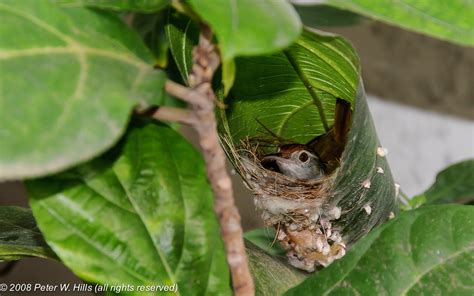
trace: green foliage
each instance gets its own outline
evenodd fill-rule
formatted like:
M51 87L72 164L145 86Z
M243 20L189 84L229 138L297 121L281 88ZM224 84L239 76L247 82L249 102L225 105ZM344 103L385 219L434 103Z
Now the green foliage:
M357 24L363 21L365 19L357 14L348 11L325 5L295 5L295 8L299 15L304 25L315 28L324 27L349 26Z
M55 256L44 240L29 209L15 206L0 206L0 261L7 260L15 260L30 256L46 258L55 258Z
M112 146L123 133L132 107L138 103L143 107L153 104L161 104L163 100L164 73L151 67L152 57L140 38L114 15L81 8L71 9L61 9L47 1L6 1L0 3L0 80L2 86L0 116L0 179L9 179L38 176L59 171L76 164L88 160Z
M474 16L473 18L474 5L474 1L454 0L448 0L434 1L428 0L406 1L380 0L326 0L324 4L333 5L342 9L346 9L356 13L411 30L429 35L434 37L464 45L474 46Z
M276 240L276 231L272 228L260 228L248 231L244 234L244 238L251 243L267 253L268 254L274 256L281 256L285 254L284 250L279 244Z
M278 136L289 141L304 143L325 132L333 124L335 103L337 96L353 104L355 99L357 87L359 80L358 67L358 58L350 44L341 37L320 32L305 31L296 42L285 51L265 56L238 58L236 62L236 80L230 96L225 102L229 107L226 114L232 138L237 142L246 137L269 137L263 126L269 129Z
M200 33L198 26L189 18L171 10L167 13L167 19L165 29L167 38L170 45L170 51L181 76L183 83L188 84L188 76L192 67L192 48L198 44L199 33Z
M336 97L341 98L351 103L354 111L352 126L334 186L334 194L327 203L341 207L344 214L337 222L338 226L345 234L348 242L356 241L377 225L388 219L390 212L397 212L394 183L385 158L377 156L376 151L379 146L377 135L366 102L365 94L360 80L358 58L350 44L341 37L306 31L289 49L277 54L248 58L238 58L236 81L230 95L225 101L228 108L222 116L223 127L222 132L238 146L239 141L247 137L264 140L275 140L269 130L279 137L291 142L305 143L322 134L333 125ZM371 206L372 211L369 216L362 207ZM367 182L371 182L370 189L362 185ZM377 167L383 168L384 173L377 173Z
M78 168L53 177L28 182L28 190L34 215L48 243L65 264L86 281L99 283L145 285L177 283L183 295L220 295L229 293L229 278L221 241L218 235L218 225L212 210L212 194L205 176L204 165L200 154L176 132L164 125L145 124L130 130L121 148Z
M270 52L285 48L292 43L295 38L301 33L301 21L291 5L285 1L271 0L258 0L260 1L246 0L233 1L225 0L216 0L212 1L204 0L189 0L190 4L193 8L206 22L210 24L215 31L218 38L221 49L222 60L227 61L237 56L246 55L256 55Z
M169 4L170 4L171 0L110 0L52 0L64 6L69 7L87 6L118 11L131 11L148 12L152 12L160 10L164 8Z
M409 206L415 208L421 205L425 205L451 203L468 203L474 199L474 160L472 159L454 164L439 172L433 185L425 192L412 198L409 203Z
M155 56L155 64L157 67L164 68L167 66L168 60L168 53L169 45L165 34L164 25L166 20L165 16L166 12L151 14L137 14L133 16L133 20L132 24L139 34L145 43Z
M356 52L344 38L317 31L303 30L297 13L288 2L276 0L191 0L184 2L165 0L54 0L1 0L0 8L0 180L39 177L43 178L26 182L36 223L29 210L11 206L0 207L0 260L14 260L29 256L59 259L85 281L107 284L151 285L176 283L182 295L227 295L231 294L228 269L216 219L212 209L212 195L200 154L170 127L139 120L129 121L133 108L141 111L161 105L176 105L176 101L164 92L166 76L186 83L192 67L192 49L198 41L201 20L215 32L222 67L214 82L227 107L220 114L224 133L237 143L247 137L266 139L276 136L287 141L304 143L326 132L333 124L336 97L351 103L353 114L352 126L329 203L342 207L343 214L333 227L340 229L349 245L358 240L397 211L394 185L386 159L375 154L379 143L366 101ZM359 241L342 260L311 276L287 265L281 249L273 244L274 230L256 230L246 234L249 260L258 295L275 295L288 291L287 295L352 294L431 294L472 295L474 224L473 207L454 205L431 206L403 213ZM343 11L326 6L297 7L306 25L316 26L353 24L361 18L353 12L461 44L474 45L473 18L469 14L474 4L460 0L443 1L327 0L327 4L349 11ZM452 166L439 174L435 183L429 190L413 199L412 206L464 201L474 196L473 159ZM371 206L371 214L363 209Z
M472 255L474 247L474 206L444 205L442 206L430 206L403 213L398 217L371 232L367 237L360 241L348 252L344 258L308 278L300 285L289 290L285 295L408 295L472 295L474 291L472 284L474 280Z
M376 131L366 100L361 80L355 102L352 126L348 136L349 139L342 157L339 172L334 185L335 194L331 199L331 203L338 204L342 209L343 213L337 223L344 233L346 242L352 243L364 236L374 227L386 221L391 214L398 212L397 198L395 184L386 158L377 154L377 150L380 146ZM366 210L367 205L372 209L369 215Z
M278 258L271 256L252 243L248 241L246 243L247 254L252 275L255 283L256 295L263 296L269 296L280 295L290 288L300 283L308 274L298 270L288 265L285 258L281 256Z

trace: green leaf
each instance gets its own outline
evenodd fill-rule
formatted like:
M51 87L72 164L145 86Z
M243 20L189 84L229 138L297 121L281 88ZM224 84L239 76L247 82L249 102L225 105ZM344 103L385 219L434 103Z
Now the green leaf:
M53 1L66 7L74 7L87 6L108 9L116 11L131 11L148 12L152 12L157 11L163 9L170 4L171 0L139 0L141 1L133 0L53 0Z
M204 164L199 152L168 126L151 124L138 125L128 133L122 148L74 170L49 178L28 182L28 190L34 215L48 243L65 264L84 280L98 283L142 285L177 284L182 295L221 295L230 294L229 277L218 226L213 210L211 190L206 178ZM118 154L118 160L111 154Z
M327 127L332 126L336 98L339 97L353 104L355 98L358 82L358 59L351 45L341 37L312 31L304 31L301 37L285 51L266 56L238 58L236 62L237 70L235 84L230 97L226 102L229 106L227 116L232 136L236 142L246 137L262 136L262 126L266 127L282 138L292 141L304 143L318 135L325 133Z
M378 228L359 242L348 252L344 258L308 278L300 285L289 290L285 295L421 295L472 295L474 291L473 283L474 279L474 216L474 206L443 205L424 207L416 210L404 212L398 217Z
M188 84L188 76L192 68L192 48L197 45L199 40L199 27L189 18L173 10L169 10L167 18L167 22L165 28L166 35L170 46L170 51L180 74L184 84Z
M284 250L278 243L275 239L276 235L276 232L274 228L258 228L244 233L244 238L248 241L252 243L257 246L268 254L272 256L281 256L285 254Z
M251 242L246 241L246 249L249 262L249 267L254 280L256 292L255 294L259 296L269 296L280 295L288 289L300 283L308 274L295 269L286 263L283 258L277 258L268 254Z
M142 107L162 104L165 73L152 68L153 57L135 32L114 15L82 8L70 9L61 9L47 1L18 1L6 0L0 3L0 70L1 74L0 108L0 179L12 179L38 176L59 171L89 159L111 147L123 133L132 108L138 104Z
M439 173L438 174L434 183L427 191L411 199L409 203L411 207L417 207L423 205L451 203L467 203L474 199L474 160L470 159L451 165Z
M428 0L410 1L376 0L325 0L324 4L333 5L342 9L346 9L387 23L435 37L464 45L474 46L474 18L472 14L474 10L474 1L455 0L433 1Z
M342 98L352 104L353 112L351 129L332 190L333 194L325 203L332 206L336 205L342 209L342 215L332 226L340 229L345 241L350 244L367 234L371 229L385 221L394 212L398 210L395 185L386 158L376 154L380 145L367 103L359 71L358 58L349 43L339 36L306 31L287 51L271 55L236 59L236 82L230 94L224 102L229 107L221 113L221 136L230 139L237 148L241 140L248 138L263 141L263 146L276 136L290 142L304 144L326 132L319 110L323 110L328 128L333 125L335 102L337 97ZM275 146L268 148L268 152L274 152ZM364 208L372 209L369 215Z
M299 15L304 25L315 28L320 27L350 26L360 23L364 18L361 16L352 12L325 5L295 5L295 8Z
M232 58L231 60L225 61L223 62L222 67L222 76L223 92L224 96L227 96L234 83L235 79L235 62Z
M0 206L0 261L5 260L15 260L30 256L46 258L56 258L54 254L45 242L41 233L37 227L36 223L30 210L25 208L14 206Z
M150 14L134 14L133 19L132 26L137 30L144 41L148 47L152 52L155 56L155 65L161 68L166 68L168 61L168 52L169 46L167 38L165 32L166 12Z
M210 1L206 0L190 0L189 3L198 14L208 23L209 23L219 39L219 44L223 61L227 61L237 56L248 55L257 55L282 49L288 46L297 38L301 31L301 22L293 7L285 1L271 0L261 0L257 1L249 0L241 0L237 1L221 0Z

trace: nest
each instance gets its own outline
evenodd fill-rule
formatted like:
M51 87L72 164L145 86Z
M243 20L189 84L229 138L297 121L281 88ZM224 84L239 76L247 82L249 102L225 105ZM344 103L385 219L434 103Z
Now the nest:
M277 230L276 238L284 248L290 264L295 267L310 272L314 271L318 266L326 266L336 259L341 258L345 253L346 247L339 229L333 229L331 221L339 219L341 214L341 209L329 203L334 182L338 169L333 171L328 175L318 180L298 180L263 167L260 160L263 155L258 143L248 139L242 140L238 148L234 146L230 139L223 136L222 140L228 154L235 167L244 180L244 184L253 192L255 205L262 213L262 218L267 226L272 226Z

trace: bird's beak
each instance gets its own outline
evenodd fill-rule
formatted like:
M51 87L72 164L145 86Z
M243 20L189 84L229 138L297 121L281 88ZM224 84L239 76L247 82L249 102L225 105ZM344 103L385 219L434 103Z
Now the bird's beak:
M273 153L275 154L270 154L263 157L261 161L263 165L270 163L274 161L279 162L284 162L288 160L280 155L282 154L280 153Z
M273 153L275 154L270 154L263 157L261 160L263 162L275 161L281 159L282 157L281 158L281 153Z
M267 155L262 158L261 161L262 166L267 169L273 171L280 172L279 163L280 165L283 161L284 163L285 158L281 157L281 153L275 153L273 154Z

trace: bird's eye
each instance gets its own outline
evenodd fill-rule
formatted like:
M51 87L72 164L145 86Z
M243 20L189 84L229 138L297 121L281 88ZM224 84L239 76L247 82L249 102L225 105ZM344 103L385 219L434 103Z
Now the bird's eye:
M306 162L309 158L308 154L305 152L301 152L299 156L299 160L302 162Z

